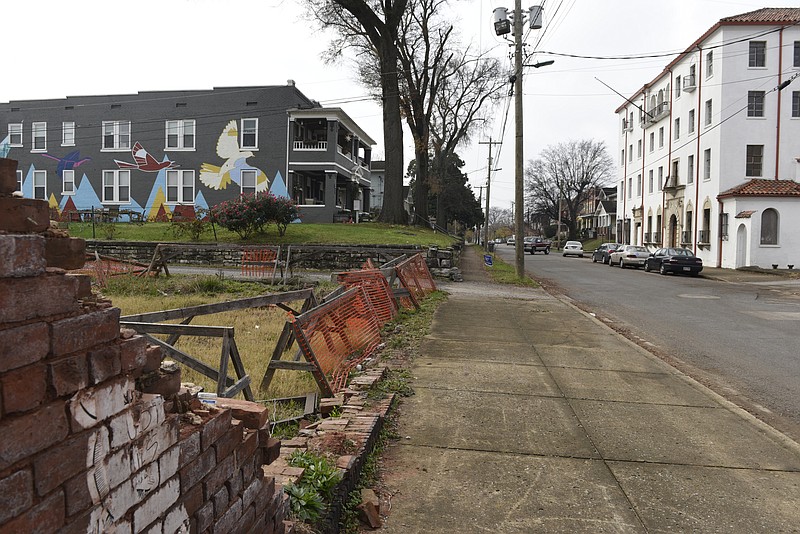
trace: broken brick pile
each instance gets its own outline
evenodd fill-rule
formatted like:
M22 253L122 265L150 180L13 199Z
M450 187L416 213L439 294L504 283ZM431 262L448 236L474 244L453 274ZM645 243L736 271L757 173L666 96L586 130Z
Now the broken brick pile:
M284 533L294 529L287 521L287 500L274 478L264 475L263 466L278 458L281 443L269 437L266 407L243 401L220 400L216 405L204 405L180 387L179 373L140 337L131 331L120 332L118 309L92 293L89 277L65 273L83 264L85 243L50 228L48 202L14 197L16 161L0 159L0 532L126 533Z

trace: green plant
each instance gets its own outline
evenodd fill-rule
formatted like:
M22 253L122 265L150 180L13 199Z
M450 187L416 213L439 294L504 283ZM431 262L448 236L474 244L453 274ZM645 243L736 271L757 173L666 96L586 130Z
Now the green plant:
M267 226L272 222L276 223L280 237L284 236L287 226L300 217L300 213L293 200L283 197L277 197L269 192L255 195L246 195L220 203L209 210L209 220L239 235L241 239L246 239L255 234L264 232Z
M340 473L332 462L325 457L309 451L297 450L289 457L288 464L292 467L300 467L305 469L301 482L304 484L312 487L318 491L325 501L330 501L333 495L333 490L341 479Z
M299 431L299 423L295 422L287 422L283 423L274 425L271 431L271 436L277 439L289 439L293 438L297 436Z
M106 222L100 222L96 223L96 228L99 232L105 239L112 240L117 233L117 227L116 223L112 221Z
M292 517L301 521L313 523L319 519L326 508L321 495L312 487L299 483L291 483L284 486L284 491L289 497L290 512Z
M195 218L191 219L179 220L173 219L170 223L170 227L174 237L179 239L183 238L187 238L193 241L200 241L201 237L210 230L211 223L207 215L207 210L198 210Z

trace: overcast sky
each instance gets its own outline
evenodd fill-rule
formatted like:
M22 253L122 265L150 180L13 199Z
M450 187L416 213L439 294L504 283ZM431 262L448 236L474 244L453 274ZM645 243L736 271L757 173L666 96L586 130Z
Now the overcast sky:
M365 91L355 80L350 65L326 66L319 57L331 38L306 19L300 0L140 0L126 3L106 0L10 0L3 3L4 47L0 102L81 95L123 94L157 90L187 90L237 86L282 85L292 78L302 93L326 106L341 107L379 143L374 152L376 160L383 157L381 111L375 103L364 101ZM594 78L629 96L658 74L671 59L594 60L551 56L542 52L618 56L682 51L721 18L765 7L797 7L797 2L769 0L768 4L741 0L545 0L544 29L528 34L528 51L538 51L532 62L556 59L554 66L526 70L524 80L524 161L535 158L544 147L573 139L604 140L613 159L618 152L616 107L624 101ZM508 42L493 35L492 10L500 5L512 9L514 0L468 0L451 3L462 42L471 42L510 62ZM496 167L503 169L493 174L491 206L510 208L513 197L514 117L511 105ZM476 145L460 150L473 189L486 183L488 145ZM496 110L496 119L481 139L500 139L507 110L505 104ZM414 157L406 133L405 161ZM543 3L530 0L522 4Z

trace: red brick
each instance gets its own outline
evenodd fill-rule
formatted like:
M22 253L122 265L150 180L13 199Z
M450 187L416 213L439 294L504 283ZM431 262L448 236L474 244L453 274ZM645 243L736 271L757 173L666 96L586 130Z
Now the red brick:
M254 508L252 506L248 508L243 508L242 514L235 525L234 524L233 532L239 533L243 533L247 532L249 528L253 525L256 516Z
M40 200L11 197L0 197L0 229L10 233L40 233L46 230L49 226L50 222L48 201Z
M219 491L212 496L210 500L214 503L214 512L215 518L219 519L224 513L228 510L230 502L229 495L226 487L224 485Z
M183 438L179 443L180 448L179 465L181 469L198 457L201 451L200 443L200 431L198 430Z
M10 195L17 190L16 172L18 164L16 160L5 158L0 158L0 195Z
M164 516L162 529L164 533L171 534L179 532L186 533L190 532L190 520L186 509L181 505L177 505L167 511Z
M0 278L0 323L11 323L69 313L78 312L78 304L76 300L77 282L72 278L56 274L49 274L33 278Z
M66 272L65 276L73 278L78 282L78 287L76 295L78 299L84 299L92 296L92 288L91 284L92 280L90 276L85 274L67 273Z
M0 330L0 373L40 361L46 357L50 347L49 336L49 329L47 323L41 322L4 330Z
M121 374L120 348L116 345L106 345L106 346L87 352L90 374L90 379L92 384L96 384Z
M199 483L216 465L215 458L215 453L213 449L208 449L202 453L193 461L180 470L181 488L189 488Z
M5 417L0 423L0 436L13 436L13 439L0 439L0 471L21 459L33 455L62 440L67 436L69 431L64 402L53 402L31 413L16 417Z
M201 444L203 451L208 448L227 432L231 425L232 415L230 410L224 410L217 413L213 418L206 422L201 431Z
M13 517L17 516L32 506L33 502L33 477L30 469L24 469L13 473L5 478L0 479L0 524L1 524Z
M0 379L2 386L3 407L6 414L29 411L46 402L47 374L45 364L33 364L4 374Z
M146 353L145 357L146 359L143 371L144 373L148 373L157 371L161 368L161 363L164 357L162 348L156 345L148 345L146 349Z
M231 455L234 450L242 443L243 434L241 425L236 425L231 427L230 431L220 437L214 445L216 452L216 458L218 463L222 461L225 458Z
M123 372L137 370L141 371L146 361L146 353L147 343L145 338L141 336L137 336L120 341L120 354L121 368Z
M144 375L138 380L138 389L146 393L158 394L167 397L177 394L180 390L181 386L181 374L179 369L174 371L166 371L160 370Z
M3 525L3 532L15 533L54 532L61 528L64 523L65 515L64 494L60 490L45 500L13 520Z
M46 266L44 257L45 241L43 237L36 235L0 235L0 277L31 277L43 274Z
M63 396L70 395L88 386L88 365L85 353L77 353L48 363L49 377L49 382L54 390L56 396Z
M89 447L89 437L94 433L88 432L83 432L61 443L56 447L52 447L35 458L33 463L35 476L35 483L37 492L40 496L44 496L69 479L81 472L87 470L87 454Z
M214 509L212 501L207 501L195 514L197 533L203 533L210 529L213 523L214 517Z
M202 507L205 501L204 501L202 485L198 484L188 490L182 489L182 497L180 502L185 508L188 514L191 516Z
M236 471L236 464L234 456L229 456L217 464L215 468L208 473L203 482L204 492L207 497L215 494Z
M136 507L133 512L133 521L136 531L141 531L143 527L147 526L155 521L165 513L179 499L181 487L178 478L172 478L147 497L146 500Z
M81 350L85 350L103 343L115 340L119 335L119 324L120 310L116 308L108 308L54 322L51 325L51 352L53 356L60 356Z
M70 422L74 431L77 432L83 429L91 428L121 412L135 400L136 394L133 381L125 377L121 377L90 388L81 390L69 400L69 409L71 417Z
M66 482L63 486L66 500L66 512L68 517L81 513L89 509L93 504L88 485L87 473L81 473Z
M258 429L263 427L267 424L269 416L269 411L267 407L257 403L238 399L222 398L216 398L216 404L218 407L231 409L233 418L241 421L247 428L254 429Z
M45 258L47 267L55 267L67 270L72 270L84 268L86 253L85 251L86 247L85 240L80 238L47 236L46 240L45 249Z
M280 456L281 442L280 440L273 438L269 438L266 445L262 449L265 455L264 462L265 465L269 465L273 463Z
M245 488L242 494L242 502L244 507L248 507L257 500L255 499L263 489L264 485L265 485L263 480L258 478L251 481L249 485Z
M243 483L242 474L240 470L236 470L228 479L225 483L228 489L230 495L234 497L242 495L243 489Z

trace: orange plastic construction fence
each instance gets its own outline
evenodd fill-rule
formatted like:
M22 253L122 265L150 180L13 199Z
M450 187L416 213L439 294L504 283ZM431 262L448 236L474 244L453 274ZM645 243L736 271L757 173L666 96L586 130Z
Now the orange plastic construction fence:
M380 325L376 314L364 289L360 287L353 287L337 297L292 319L292 328L301 350L308 361L314 365L328 383L332 394L344 388L350 371L369 357L380 342Z
M432 276L422 255L417 254L401 262L395 266L395 271L403 287L409 290L412 297L417 303L422 300L428 295L437 289Z
M243 249L241 259L241 272L242 276L249 276L261 278L269 278L274 280L279 265L280 247L269 247L271 248L253 249Z
M386 278L380 270L374 268L338 273L337 277L337 281L346 288L359 287L363 288L378 318L380 326L383 326L394 318L397 313L398 309L397 305L394 299L392 290Z

